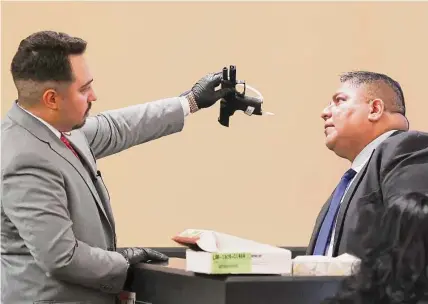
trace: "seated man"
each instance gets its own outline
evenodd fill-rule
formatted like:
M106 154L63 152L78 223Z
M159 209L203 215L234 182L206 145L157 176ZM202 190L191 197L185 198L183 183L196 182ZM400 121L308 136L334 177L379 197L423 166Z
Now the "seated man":
M422 303L424 295L428 290L428 196L420 193L409 193L402 196L392 197L383 207L381 202L367 202L361 209L360 213L361 220L357 229L360 230L365 250L361 257L361 262L355 274L345 280L343 285L337 294L333 297L324 301L323 304L364 304L368 303L387 304L397 304L401 303L411 304Z
M428 193L428 133L408 130L408 122L405 116L405 104L403 92L399 84L388 76L373 72L358 71L346 73L340 77L341 85L322 114L327 147L340 157L348 159L352 167L345 173L337 187L319 212L306 254L336 256L343 253L350 253L358 256L364 253L364 249L360 247L361 235L354 231L359 219L358 212L360 203L368 199L381 203L393 196L413 192Z

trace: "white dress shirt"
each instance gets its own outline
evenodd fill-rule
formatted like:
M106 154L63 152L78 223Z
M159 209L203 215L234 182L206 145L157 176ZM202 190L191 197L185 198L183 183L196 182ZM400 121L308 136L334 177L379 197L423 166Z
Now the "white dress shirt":
M30 115L37 119L42 123L48 127L58 138L61 138L61 132L56 129L51 125L42 119L36 116L30 112L20 106L18 101L17 105L23 110ZM187 117L190 113L190 107L187 99L183 96L184 97L178 97L180 101L183 108L184 116L185 117Z
M357 172L354 177L350 182L342 198L341 203L343 202L343 198L345 197L348 190L354 181L357 175L365 165L368 161L373 151L385 140L393 133L397 130L391 130L381 135L374 140L365 147L357 156L352 163L351 168ZM327 256L332 256L333 250L335 232L335 228L334 226L331 236L329 246L327 252ZM337 217L335 220L335 227L336 225Z

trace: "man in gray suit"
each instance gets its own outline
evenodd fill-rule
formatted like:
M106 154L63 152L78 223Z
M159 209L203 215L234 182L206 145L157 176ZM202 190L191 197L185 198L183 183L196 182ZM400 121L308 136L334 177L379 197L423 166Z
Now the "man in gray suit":
M221 83L221 73L209 74L201 79L183 96L164 99L111 111L107 111L93 117L88 116L92 103L96 98L92 83L93 79L85 59L86 42L82 39L51 31L43 31L32 34L21 42L11 64L11 72L19 95L2 123L2 141L1 166L2 184L1 224L2 304L41 303L84 303L101 304L116 303L118 293L124 288L130 265L151 260L167 260L166 255L144 248L133 248L117 249L114 220L107 191L97 167L97 160L151 140L182 131L185 116L202 108L210 107L232 90L214 90Z
M361 247L362 239L370 227L367 221L360 223L360 211L366 204L386 204L391 199L412 192L428 193L428 133L409 129L406 113L404 96L400 84L387 75L368 71L355 71L342 74L339 89L333 94L331 102L322 112L327 147L340 157L349 160L350 168L344 175L338 185L322 208L316 220L311 239L306 254L334 256L346 253L362 256L370 249Z

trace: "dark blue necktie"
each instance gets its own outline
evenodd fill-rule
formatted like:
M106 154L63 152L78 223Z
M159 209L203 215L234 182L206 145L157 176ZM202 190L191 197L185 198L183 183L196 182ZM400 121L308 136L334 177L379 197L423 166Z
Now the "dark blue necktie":
M343 176L340 182L336 188L330 203L328 211L324 219L318 235L314 250L313 255L324 255L328 247L331 234L340 205L340 203L347 187L352 179L356 173L353 169L349 169Z

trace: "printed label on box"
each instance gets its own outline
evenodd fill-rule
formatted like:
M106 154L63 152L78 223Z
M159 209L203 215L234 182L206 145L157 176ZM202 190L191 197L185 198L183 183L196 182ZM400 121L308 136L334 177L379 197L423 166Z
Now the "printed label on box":
M252 260L251 253L212 253L212 273L217 273L217 274L234 272L243 273L247 273L251 272L252 268Z

